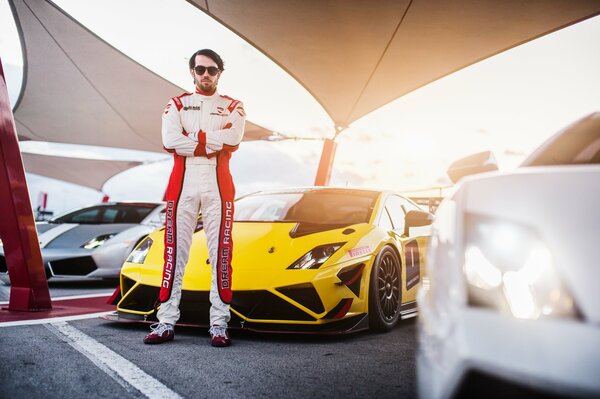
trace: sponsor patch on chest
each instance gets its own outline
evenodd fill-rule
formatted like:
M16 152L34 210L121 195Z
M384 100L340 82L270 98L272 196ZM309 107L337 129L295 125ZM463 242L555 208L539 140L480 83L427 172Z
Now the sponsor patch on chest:
M210 113L210 115L223 116L229 116L229 111L223 107L218 106L214 111Z

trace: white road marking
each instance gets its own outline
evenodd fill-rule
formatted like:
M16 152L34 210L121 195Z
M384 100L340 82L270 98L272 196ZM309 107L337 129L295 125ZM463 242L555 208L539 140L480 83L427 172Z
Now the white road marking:
M101 312L85 314L69 316L57 317L53 317L49 318L28 320L7 322L0 323L0 328L7 327L29 325L44 324L56 322L64 322L68 321L86 319L99 317L114 312L112 311L104 311L106 312Z
M70 296L65 296L61 297L51 298L52 301L57 301L73 299L81 299L88 298L103 297L103 296L107 297L112 295L114 291L113 289L112 291L104 292L100 293L86 294Z
M53 322L77 320L100 317L113 312L114 311L105 311L101 312L91 313L59 317L52 317L40 319L35 319L0 323L0 328L5 327L28 325L44 324ZM100 297L106 297L112 294L112 292L106 292L104 293L99 293L60 297L51 299L52 302L74 299L80 299ZM6 305L10 302L6 301L7 302L0 302L0 305Z
M130 392L138 391L148 398L180 398L182 397L153 377L147 374L137 366L74 327L65 322L59 322L46 325L46 327L67 343L85 356L99 368Z
M109 291L100 293L86 294L69 296L55 297L51 297L51 302L58 301L74 299L83 299L87 298L104 297L108 297L112 295L114 291L113 289L113 291ZM1 300L0 305L6 305L10 302L8 301L2 301Z

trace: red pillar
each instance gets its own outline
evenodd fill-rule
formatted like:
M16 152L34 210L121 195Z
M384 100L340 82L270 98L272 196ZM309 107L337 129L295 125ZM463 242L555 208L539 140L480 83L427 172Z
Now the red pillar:
M9 100L3 67L0 58L0 202L2 209L2 216L0 220L0 236L3 244L5 257L11 281L11 289L8 309L22 311L48 310L52 307L36 229L22 160L17 138L13 115Z
M317 174L315 181L315 186L325 186L329 184L332 169L334 160L335 152L337 144L334 140L330 139L325 139L323 146L323 150L318 169Z

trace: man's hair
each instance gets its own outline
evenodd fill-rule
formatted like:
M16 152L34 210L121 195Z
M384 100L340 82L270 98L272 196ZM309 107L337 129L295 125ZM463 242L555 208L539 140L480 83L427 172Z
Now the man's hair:
M214 51L210 49L203 49L195 52L190 58L189 63L189 67L190 69L194 69L195 65L195 59L197 55L202 55L210 58L216 63L219 70L223 71L224 69L224 63L220 56Z

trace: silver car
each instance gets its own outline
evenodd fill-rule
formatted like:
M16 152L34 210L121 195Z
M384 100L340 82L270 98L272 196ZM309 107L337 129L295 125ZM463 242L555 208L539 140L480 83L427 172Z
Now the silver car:
M112 202L93 205L67 212L48 221L36 224L46 275L49 280L64 279L99 278L108 279L117 278L124 260L132 250L144 237L164 224L165 205L161 202ZM3 248L0 244L0 280L9 284L9 278Z

